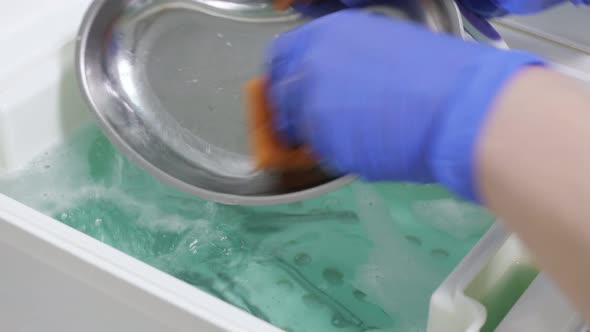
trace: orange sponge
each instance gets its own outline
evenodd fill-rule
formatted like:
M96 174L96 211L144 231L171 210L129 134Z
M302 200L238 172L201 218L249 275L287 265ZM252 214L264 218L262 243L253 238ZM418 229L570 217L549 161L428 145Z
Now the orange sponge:
M289 8L296 0L273 0L272 3L273 8L280 11L283 11Z
M256 78L249 81L245 86L246 106L250 123L250 141L257 169L270 169L289 172L310 169L317 165L316 161L307 149L303 147L293 148L289 147L276 133L273 127L272 120L272 110L267 95L267 84L265 78Z

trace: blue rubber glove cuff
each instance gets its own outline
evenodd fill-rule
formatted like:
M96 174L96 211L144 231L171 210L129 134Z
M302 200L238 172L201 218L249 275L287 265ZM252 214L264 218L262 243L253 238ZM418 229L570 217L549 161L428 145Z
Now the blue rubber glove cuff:
M505 86L522 68L533 65L543 65L544 61L537 56L525 52L514 51L506 52L500 56L496 53L490 54L474 61L471 67L466 68L465 73L456 85L464 88L456 91L450 100L450 110L440 124L439 128L444 128L436 134L431 153L431 165L435 178L442 184L459 196L476 203L481 203L481 198L479 194L476 171L477 167L476 152L479 137L493 102Z

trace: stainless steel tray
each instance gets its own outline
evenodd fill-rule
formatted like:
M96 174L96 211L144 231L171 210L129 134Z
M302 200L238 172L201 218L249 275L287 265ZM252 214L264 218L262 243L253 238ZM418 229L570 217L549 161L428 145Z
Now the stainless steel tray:
M138 0L122 1L100 0L94 2L86 14L79 33L77 49L77 65L80 83L85 96L105 132L120 150L136 163L163 181L179 189L207 199L230 204L261 205L292 202L330 191L351 181L352 177L334 177L323 173L319 168L298 174L289 174L255 170L248 145L246 121L241 98L242 84L262 72L263 53L271 40L281 33L305 22L293 11L280 12L273 10L268 0L199 1ZM461 35L460 15L453 1L395 1L398 9L435 30Z

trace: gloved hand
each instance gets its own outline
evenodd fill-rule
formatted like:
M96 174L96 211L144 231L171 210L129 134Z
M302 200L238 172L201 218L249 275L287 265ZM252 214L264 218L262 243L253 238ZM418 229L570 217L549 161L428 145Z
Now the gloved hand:
M437 35L419 26L354 9L346 9L315 20L277 38L271 46L268 59L269 95L276 112L274 119L277 132L291 144L306 144L328 169L336 173L354 173L367 180L430 182L440 182L462 197L478 201L473 171L474 165L474 149L480 129L492 102L506 82L523 66L542 63L536 56L521 52L505 51L443 35Z
M568 2L567 0L457 0L467 8L485 18L499 17L508 14L528 14L542 11L554 6ZM569 2L578 5L583 4L590 5L590 0L569 0Z

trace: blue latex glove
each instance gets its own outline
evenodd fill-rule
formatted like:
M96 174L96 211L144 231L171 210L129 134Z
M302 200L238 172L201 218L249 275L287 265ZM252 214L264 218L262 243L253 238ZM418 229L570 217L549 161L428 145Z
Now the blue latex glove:
M523 52L503 51L479 44L465 42L450 36L434 34L422 27L354 9L346 9L315 20L277 38L270 49L267 63L270 86L270 98L277 112L274 118L276 130L291 144L307 144L328 169L340 174L352 173L373 181L385 180L389 181L440 182L462 197L477 201L477 193L473 171L474 145L491 102L505 84L521 67L542 62L536 56Z
M567 0L459 0L465 7L485 18L497 17L509 14L528 14L542 11L554 6L568 2ZM570 0L569 2L578 5L583 4L590 5L590 0Z

